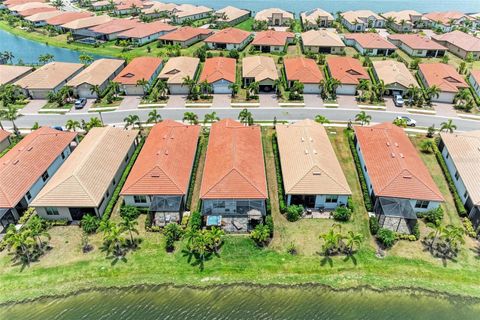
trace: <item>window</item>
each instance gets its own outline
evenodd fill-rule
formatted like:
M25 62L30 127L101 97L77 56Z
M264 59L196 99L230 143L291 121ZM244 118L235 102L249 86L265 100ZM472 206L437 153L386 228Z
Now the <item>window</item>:
M450 158L449 157L449 153L446 154L446 159Z
M65 153L62 151L61 155L62 159L65 159Z
M458 182L459 176L459 174L457 170L455 174L455 178Z
M45 182L49 177L48 171L45 171L42 175L42 180Z
M469 198L468 197L468 191L465 191L464 196L465 199Z
M49 216L55 216L59 215L58 209L56 208L51 207L47 207L46 209L45 207L46 213Z
M125 159L125 162L128 162L129 158L129 157L128 153Z
M429 204L429 201L417 200L415 206L415 208L424 209L428 208Z
M338 196L336 195L327 195L326 198L325 202L328 203L337 203L338 201Z
M108 196L110 195L108 189L106 193L106 198L110 197Z
M99 204L98 208L101 208L103 203L105 199L105 197L102 197L100 204Z
M115 177L112 182L113 187L116 183Z
M147 203L147 200L145 195L135 195L134 198L134 202L137 203Z
M29 201L32 197L30 192L28 191L26 194L27 201L28 199Z

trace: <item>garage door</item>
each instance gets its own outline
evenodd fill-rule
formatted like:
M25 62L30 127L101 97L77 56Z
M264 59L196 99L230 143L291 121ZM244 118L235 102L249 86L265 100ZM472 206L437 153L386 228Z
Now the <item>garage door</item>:
M231 93L231 89L229 88L227 84L220 84L218 85L214 85L213 87L214 93L219 94L229 94Z
M305 84L304 87L304 93L320 93L320 90L318 84Z
M344 86L339 86L336 91L338 93L336 94L354 95L355 95L356 91L356 86L352 85L342 85Z

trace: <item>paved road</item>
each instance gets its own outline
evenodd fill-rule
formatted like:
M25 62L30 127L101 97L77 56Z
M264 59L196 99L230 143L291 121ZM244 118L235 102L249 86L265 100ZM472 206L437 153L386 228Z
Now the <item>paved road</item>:
M263 109L253 108L249 110L251 111L255 120L271 121L275 117L279 120L286 120L291 121L309 118L314 118L316 114L321 114L334 121L345 121L354 120L355 116L359 111L358 109L350 109L344 108L340 109L316 108L268 108ZM64 125L68 119L74 119L79 121L82 119L88 121L90 117L99 116L95 113L76 113L78 114L56 115L47 114L37 115L28 115L20 117L16 123L21 128L30 128L35 122L47 126ZM380 122L391 121L398 115L407 115L417 120L417 126L426 127L434 124L438 129L441 122L445 121L448 117L425 115L414 115L404 112L372 111L367 111L368 114L372 116L372 122ZM102 113L102 117L105 123L113 125L123 126L123 119L130 114L137 114L143 122L148 118L148 114L151 109L141 109L137 110L128 110ZM238 108L207 108L203 109L197 108L193 112L197 113L202 120L204 115L215 110L220 118L237 118L240 111ZM454 121L460 131L480 130L480 121L455 118ZM184 108L167 108L158 110L164 119L169 119L181 120L186 109ZM11 124L3 120L4 127L10 128Z

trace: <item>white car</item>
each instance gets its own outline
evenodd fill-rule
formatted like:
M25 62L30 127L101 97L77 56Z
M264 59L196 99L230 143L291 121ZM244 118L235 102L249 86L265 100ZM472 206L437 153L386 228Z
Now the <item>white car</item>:
M404 100L402 96L400 95L394 95L393 100L396 107L403 107L404 105Z
M416 125L417 121L413 119L406 116L397 116L396 119L401 119L405 120L406 124L408 125L406 126L415 127Z

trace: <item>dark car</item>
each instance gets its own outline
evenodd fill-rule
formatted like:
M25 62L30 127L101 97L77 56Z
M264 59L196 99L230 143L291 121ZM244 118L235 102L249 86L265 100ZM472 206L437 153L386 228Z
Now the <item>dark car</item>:
M74 104L76 110L77 109L81 109L86 105L87 101L88 100L84 98L80 98L76 100Z

